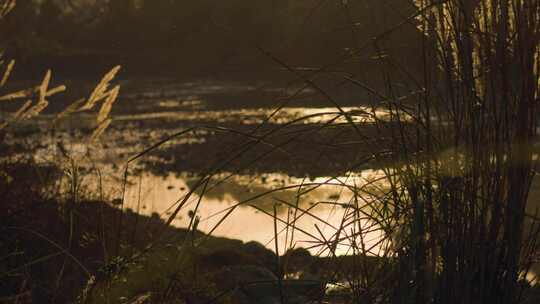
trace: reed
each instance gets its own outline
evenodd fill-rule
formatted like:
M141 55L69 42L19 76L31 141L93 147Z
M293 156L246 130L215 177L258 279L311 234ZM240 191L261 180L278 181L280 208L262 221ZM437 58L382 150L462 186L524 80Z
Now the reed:
M536 140L539 63L538 32L540 5L539 1L478 1L474 3L451 1L436 4L426 1L417 1L416 5L423 12L419 17L419 27L425 38L423 54L425 68L417 89L423 91L413 103L417 123L411 131L412 137L401 136L394 138L399 146L413 148L406 151L394 151L394 160L404 165L398 170L399 182L406 194L393 200L400 210L409 210L402 213L408 226L407 245L403 253L398 255L398 261L408 264L409 271L402 271L400 282L413 282L415 287L396 285L397 294L410 294L411 299L422 303L434 300L438 303L519 303L522 295L521 275L529 271L531 258L537 249L536 214L526 214L528 193L536 168L534 144ZM388 106L402 108L403 104L392 101ZM438 64L439 69L431 69L432 64ZM393 94L390 84L388 94Z
M519 303L524 300L524 275L528 274L538 248L538 216L527 213L528 194L536 169L535 145L537 128L537 107L539 84L538 38L540 7L539 1L482 1L468 2L450 1L415 1L418 12L415 16L419 30L423 33L422 45L423 75L404 74L411 85L406 98L402 98L396 85L398 79L386 71L400 67L391 56L380 56L381 71L388 83L384 91L371 92L392 112L390 121L377 120L380 130L391 128L391 145L387 153L376 158L386 169L388 199L379 207L391 211L377 220L392 219L390 227L384 230L393 244L390 254L394 270L390 290L383 293L384 302L409 303ZM373 299L370 288L364 288L362 293ZM412 119L405 120L403 113L408 113Z

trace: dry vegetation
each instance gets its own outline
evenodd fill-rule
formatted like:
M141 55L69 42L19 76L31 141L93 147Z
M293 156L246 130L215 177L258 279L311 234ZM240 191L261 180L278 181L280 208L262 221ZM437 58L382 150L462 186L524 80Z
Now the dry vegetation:
M104 253L99 267L89 267L72 241L82 236L88 227L77 219L77 207L63 215L68 247L64 247L49 239L45 243L59 250L56 254L65 258L61 273L70 269L65 267L67 259L84 270L86 283L77 285L83 291L74 293L80 302L126 302L209 303L239 301L238 294L262 286L264 291L273 290L278 303L319 303L323 301L361 303L533 303L538 300L538 288L532 278L539 251L540 216L529 213L527 202L537 163L536 151L540 66L540 0L423 1L413 1L418 11L397 24L414 23L422 34L422 75L412 75L381 49L385 32L364 45L381 51L376 58L386 85L385 90L374 90L351 75L344 78L369 93L373 101L373 111L348 113L311 78L331 67L326 67L307 74L301 73L261 48L262 52L320 94L336 107L335 117L323 123L296 130L283 142L269 142L312 115L292 121L270 130L259 127L248 133L222 128L220 132L235 132L245 137L245 141L233 148L224 159L216 160L191 188L188 194L180 198L167 221L154 220L153 231L135 240L133 229L139 218L114 209L95 214L115 223L98 229L99 243ZM251 256L236 252L232 257L215 249L228 243L198 233L198 218L194 215L185 231L166 229L189 200L200 195L194 213L204 201L205 192L231 176L215 178L221 170L259 145L266 145L274 153L303 138L316 138L320 132L330 128L354 134L356 146L373 146L373 151L352 167L342 169L345 177L364 165L382 169L383 175L361 186L333 177L322 183L305 182L275 189L239 202L223 214L222 222L243 204L258 209L274 219L275 251L288 254L268 256L265 266L276 275L265 282L239 281L225 288L219 282L227 273L203 268L217 260L229 263L237 259L249 264ZM111 122L109 114L121 88L108 86L118 71L118 66L106 74L88 98L76 101L58 115L57 120L79 111L91 111L101 102L91 140L98 138ZM0 103L20 99L29 100L5 121L0 129L16 128L16 122L37 116L48 104L47 98L66 89L63 85L50 88L51 74L49 70L40 85L32 89L2 95ZM329 239L318 227L319 235L303 232L295 224L303 216L317 218L309 210L319 204L330 204L345 210L341 223ZM349 202L339 201L339 196L306 209L297 203L312 191L328 185L343 187L354 194ZM12 292L27 291L29 276L22 271L30 265L46 263L47 255L14 267L0 267L8 276L16 272L26 279L17 280ZM298 191L295 200L275 202L272 213L251 203L256 199L291 190ZM189 136L197 127L172 135L127 160L125 175L127 180L129 166L174 138ZM294 247L294 233L309 235L313 248L320 248L325 255L315 258ZM292 296L301 282L312 283L325 287L338 287L324 294L318 287L307 297ZM299 269L306 272L307 264L316 265L317 279L290 280L288 275ZM1 62L4 69L0 90L7 81L14 62ZM370 118L369 132L354 121L354 115ZM347 246L349 257L338 257L336 249ZM18 252L1 252L0 261L10 259ZM2 17L14 1L6 1L0 7ZM286 245L277 242L279 232L288 234ZM288 210L286 220L278 216L279 207ZM0 169L3 177L13 175L14 170ZM381 236L374 246L371 239L375 233ZM388 110L383 118L376 110L381 108ZM144 268L143 274L135 275L133 269ZM82 202L73 194L71 204ZM158 262L162 255L172 263ZM330 145L348 144L337 140ZM285 100L274 113L287 105ZM169 251L171 246L180 250Z

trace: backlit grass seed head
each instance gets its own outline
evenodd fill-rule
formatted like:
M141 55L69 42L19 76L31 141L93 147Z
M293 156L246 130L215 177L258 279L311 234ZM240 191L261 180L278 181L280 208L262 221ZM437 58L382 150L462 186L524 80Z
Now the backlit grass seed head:
M109 117L114 103L117 99L120 90L120 86L116 85L113 89L108 90L110 83L122 67L116 66L103 77L87 99L80 99L74 102L58 114L53 121L53 126L58 124L59 121L77 112L89 111L94 108L98 102L104 101L96 117L96 127L89 139L92 141L96 140L106 129L112 121ZM49 89L52 76L52 71L48 69L40 85L33 88L18 91L0 96L0 101L12 101L20 99L28 99L24 104L5 121L0 124L0 130L16 122L30 119L39 115L49 104L47 98L56 94L63 92L67 89L65 85L60 85ZM2 76L0 83L0 88L4 86L8 79L16 62L11 60ZM0 67L5 63L1 60ZM35 104L31 100L37 100Z
M110 92L107 91L109 86L110 82L114 78L121 68L121 66L116 66L104 76L100 82L93 91L90 96L86 104L82 107L81 107L80 111L90 110L101 100L108 97Z

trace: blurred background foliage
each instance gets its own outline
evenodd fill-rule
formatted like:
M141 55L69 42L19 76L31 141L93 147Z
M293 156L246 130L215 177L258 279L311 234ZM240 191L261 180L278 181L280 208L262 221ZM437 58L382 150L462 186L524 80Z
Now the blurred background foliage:
M43 62L52 63L55 70L73 72L73 62L85 63L90 67L102 68L107 63L129 64L131 71L148 72L163 71L163 67L168 67L167 72L176 74L180 67L184 73L194 71L205 73L228 70L259 70L276 68L275 64L263 56L258 48L265 50L293 66L311 66L332 63L352 52L356 55L349 58L344 66L368 72L377 70L377 64L372 58L376 52L371 38L394 28L377 47L390 54L410 67L414 66L421 43L414 19L406 19L417 10L408 0L327 1L319 0L286 1L282 0L255 1L243 0L216 1L208 0L189 1L178 0L22 0L0 27L1 40L9 56L28 66L39 68Z

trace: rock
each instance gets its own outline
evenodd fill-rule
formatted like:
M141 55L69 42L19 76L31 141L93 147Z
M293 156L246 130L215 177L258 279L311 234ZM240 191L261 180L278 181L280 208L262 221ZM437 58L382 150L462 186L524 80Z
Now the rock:
M204 267L210 269L218 269L226 266L245 265L250 265L263 266L256 257L245 252L235 249L219 249L203 256L202 255L201 261Z
M310 252L306 249L302 248L289 249L282 258L282 263L285 272L292 273L297 272L301 272L303 273L307 271L310 265L314 262L315 258L311 256Z
M264 266L270 269L276 269L276 256L274 252L268 249L259 243L254 241L250 241L243 245L241 250L255 257L259 262L259 264Z

